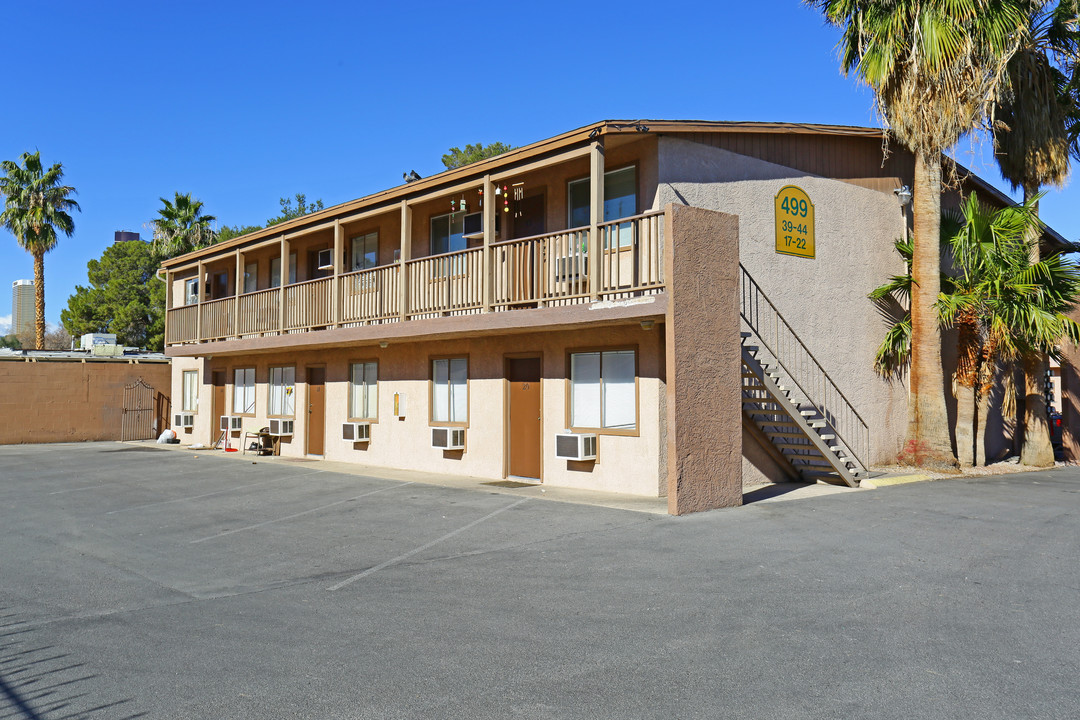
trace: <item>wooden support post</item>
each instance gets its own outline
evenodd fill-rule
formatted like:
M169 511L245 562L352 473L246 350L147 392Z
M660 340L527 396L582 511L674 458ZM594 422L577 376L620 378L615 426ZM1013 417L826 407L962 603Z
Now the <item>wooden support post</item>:
M489 175L485 175L483 183L483 224L482 290L483 294L483 312L491 312L493 308L494 296L494 287L493 276L495 264L491 246L495 241L495 222L497 206L495 202L494 191L494 186Z
M331 291L331 327L338 327L341 322L341 300L340 277L342 269L342 259L344 247L344 230L339 219L335 219L334 224L333 276Z
M280 261L279 284L279 334L284 334L285 330L285 294L289 276L289 243L283 234L280 241L280 253L281 257Z
M245 282L244 267L244 253L238 250L236 254L234 289L233 330L233 335L238 338L240 337L240 297L243 292L243 287Z
M201 330L202 310L203 298L205 291L205 286L204 268L201 258L197 265L196 304L195 339L199 343L202 339Z
M590 299L595 302L599 297L601 277L603 246L599 225L603 222L604 212L604 183L605 161L603 136L599 136L592 144L590 154L590 213L588 270Z
M408 320L409 280L406 264L411 258L412 210L408 203L407 199L403 199L401 205L401 222L399 268L400 306L399 304L400 321Z

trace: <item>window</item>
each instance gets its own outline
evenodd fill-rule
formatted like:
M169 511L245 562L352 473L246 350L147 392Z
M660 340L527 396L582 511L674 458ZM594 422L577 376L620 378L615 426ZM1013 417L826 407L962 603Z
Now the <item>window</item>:
M181 410L184 412L197 412L198 407L198 373L195 369L190 371L184 371L182 375L182 405Z
M352 364L350 372L349 417L359 419L376 419L378 415L377 410L378 391L377 386L377 362L365 362Z
M636 429L636 352L631 350L571 353L571 377L570 426L576 428L631 430Z
M464 237L465 231L465 213L457 212L431 218L431 254L435 255L458 251L466 249L467 243Z
M198 278L190 278L185 281L185 305L192 305L198 303Z
M433 359L432 378L432 421L439 423L468 423L467 359L465 358Z
M602 222L606 222L636 215L636 167L630 166L604 173L604 210ZM568 189L569 226L572 228L590 225L590 178L584 178L569 182ZM629 247L632 241L632 231L629 222L618 226L616 230L618 239L617 247Z
M351 271L357 271L373 268L378 265L378 233L374 232L352 238L351 243Z
M281 258L271 258L271 287L279 287L281 284ZM289 276L288 283L293 285L296 281L296 253L290 253L289 258Z
M274 416L294 416L295 367L270 367L269 415Z
M254 262L245 264L244 272L243 293L250 293L256 291L257 287L257 263Z
M252 416L255 412L255 368L235 368L234 373L233 402L233 413L237 415L246 414Z

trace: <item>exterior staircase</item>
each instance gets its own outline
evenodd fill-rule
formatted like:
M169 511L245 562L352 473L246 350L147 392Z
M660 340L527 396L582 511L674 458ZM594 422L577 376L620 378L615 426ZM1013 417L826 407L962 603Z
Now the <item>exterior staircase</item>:
M742 361L742 404L744 428L761 443L791 479L814 482L819 480L856 487L867 474L865 459L869 450L869 428L839 389L746 271L741 267Z

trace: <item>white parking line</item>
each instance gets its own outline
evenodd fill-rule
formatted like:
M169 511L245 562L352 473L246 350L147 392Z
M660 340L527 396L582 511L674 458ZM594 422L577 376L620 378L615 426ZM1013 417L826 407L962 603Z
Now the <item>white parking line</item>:
M237 490L264 485L314 474L325 472L325 470L320 470L309 473L305 473L297 476L289 476L265 481L261 482L238 486L198 495L167 500L114 510L106 513L108 515L167 504L194 500L226 493Z
M292 519L365 497L388 490L414 484L415 480L396 485L367 492L360 495L331 503L287 516L270 520L255 524L222 532L214 535L190 541L190 544L195 544L240 532L259 528L267 525Z
M529 498L523 498L513 503L496 510L457 529L404 554L368 569L328 588L331 592L337 590L378 571L402 561L469 529L501 513L526 502Z

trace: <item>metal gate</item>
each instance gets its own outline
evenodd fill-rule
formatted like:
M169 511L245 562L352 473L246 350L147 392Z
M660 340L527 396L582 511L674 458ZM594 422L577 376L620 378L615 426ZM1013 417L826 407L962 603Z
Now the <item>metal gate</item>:
M135 440L154 439L166 424L170 409L170 401L168 397L158 392L140 377L134 384L125 386L124 393L121 440Z

